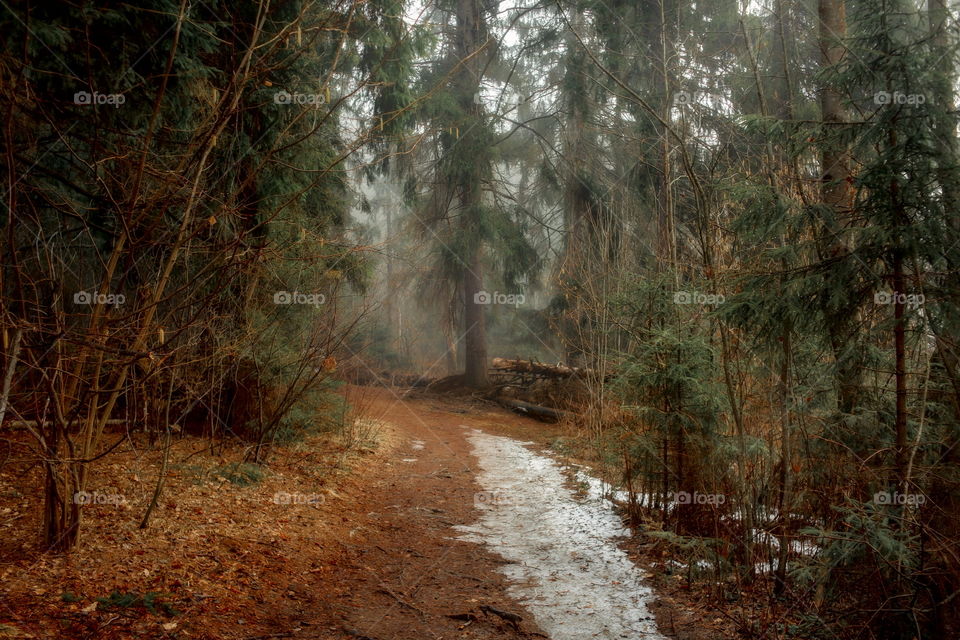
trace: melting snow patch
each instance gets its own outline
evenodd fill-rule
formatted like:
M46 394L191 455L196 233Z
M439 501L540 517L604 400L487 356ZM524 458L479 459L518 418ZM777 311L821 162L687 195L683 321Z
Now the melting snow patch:
M489 545L494 551L512 563L500 568L511 582L509 593L531 611L540 627L554 640L609 639L638 639L665 640L646 606L654 597L650 588L641 582L644 575L617 546L616 538L627 534L609 502L600 498L593 482L588 500L578 500L565 485L566 478L560 466L551 459L532 452L513 439L488 435L473 429L468 435L480 463L478 481L485 490L474 500L483 513L476 525L456 527L466 534L460 539Z

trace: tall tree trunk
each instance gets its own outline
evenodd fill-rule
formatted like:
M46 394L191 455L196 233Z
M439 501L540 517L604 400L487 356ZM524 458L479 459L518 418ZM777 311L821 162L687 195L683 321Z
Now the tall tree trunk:
M483 247L479 232L482 213L482 176L489 172L489 157L476 148L480 132L483 128L483 105L478 99L484 67L481 50L484 46L482 40L486 31L482 4L477 0L458 0L456 16L457 37L456 50L460 65L454 79L459 104L465 116L463 136L459 141L462 146L458 154L458 163L469 163L469 171L460 166L457 172L459 183L455 185L458 195L463 231L468 239L468 248L462 256L465 335L464 343L465 367L465 382L468 386L480 388L488 385L485 316L486 304L481 304L477 295L483 291L482 266ZM477 152L477 157L467 157L471 152Z
M833 220L828 223L826 230L827 241L824 249L830 258L841 259L854 249L848 226L852 192L849 181L850 175L848 149L830 136L828 131L821 149L821 198L823 204L833 210ZM858 403L861 370L854 353L856 346L851 344L850 335L853 324L848 309L841 309L828 317L831 345L837 365L838 410L842 414L851 414ZM822 68L828 68L841 63L845 50L842 40L846 35L845 0L819 0L819 42ZM826 81L820 88L821 117L826 129L847 121L840 89Z
M592 274L587 269L591 266L595 257L592 251L593 225L591 208L593 195L588 184L584 182L586 158L584 154L588 105L585 91L568 91L565 100L567 115L563 140L565 163L563 180L564 248L558 271L558 281L566 302L565 321L561 323L566 352L566 362L572 366L592 366L587 359L584 331L588 326L586 319L591 310L589 302L586 298L585 282ZM566 68L566 85L581 88L584 81L583 54L575 38L569 34L567 43ZM573 17L573 26L578 33L585 34L588 27L583 14Z
M905 296L904 249L899 245L894 248L892 282L894 293L894 335L895 367L894 371L895 381L895 462L897 481L902 491L908 492L906 472L908 455L907 428L907 390ZM891 189L897 216L898 226L904 223L905 214L899 201L897 180L891 180ZM891 142L895 143L895 134L891 133Z
M486 387L488 383L487 366L487 352L485 322L485 313L486 305L477 303L476 295L483 290L482 279L481 248L477 247L464 273L464 292L466 332L465 337L465 383L469 386L477 388Z
M673 183L671 159L672 149L671 135L664 126L662 133L660 185L658 203L658 265L663 269L663 263L667 262L667 268L673 271L675 283L679 289L679 276L674 218ZM667 123L671 123L672 95L675 86L674 76L671 65L675 56L675 44L676 34L668 29L669 16L673 15L673 5L665 6L671 0L661 0L659 6L659 79L663 93L662 120Z

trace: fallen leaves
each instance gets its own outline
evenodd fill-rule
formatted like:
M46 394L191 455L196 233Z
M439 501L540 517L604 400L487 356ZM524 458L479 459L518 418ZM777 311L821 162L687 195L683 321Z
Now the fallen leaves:
M319 489L317 469L332 469L343 457L341 445L327 433L303 444L311 451L309 464L302 464L302 452L278 449L271 473L258 483L243 488L227 482L217 485L208 472L244 455L242 446L228 447L211 457L208 442L188 436L175 441L160 510L148 530L138 529L139 520L151 496L152 484L143 482L145 469L159 468L160 449L141 444L90 467L92 486L116 486L115 492L128 496L127 511L112 505L95 505L84 511L84 533L77 551L63 558L39 555L33 526L22 526L24 522L40 522L42 505L37 501L23 502L26 491L42 482L40 470L4 476L0 493L0 524L9 524L10 517L22 518L15 527L1 529L6 537L0 572L0 599L16 614L45 630L39 637L95 637L99 640L186 634L192 620L202 620L207 637L228 637L242 614L248 631L258 624L257 610L270 611L286 600L285 590L273 588L280 579L294 572L324 578L309 572L327 552L316 544L322 521L333 522L341 516L334 505L275 505L269 500L278 490L311 492ZM113 592L124 594L162 594L162 601L182 611L173 621L159 603L154 614L139 601L136 605L107 607L97 600ZM5 626L0 638L32 638L19 627ZM324 482L349 476L325 472ZM225 544L222 535L233 537L231 545ZM68 591L76 600L58 597ZM360 456L355 450L347 458Z

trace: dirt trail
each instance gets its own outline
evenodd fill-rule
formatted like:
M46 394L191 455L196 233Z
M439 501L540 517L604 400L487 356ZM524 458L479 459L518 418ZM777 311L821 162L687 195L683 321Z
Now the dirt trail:
M520 599L534 608L555 639L651 638L650 613L674 630L673 608L663 621L664 601L638 603L642 589L629 574L627 558L595 534L620 522L610 513L600 514L598 504L576 506L552 462L520 446L517 440L548 444L559 432L554 428L484 403L430 398L401 399L385 388L349 387L348 400L368 421L382 423L380 448L362 447L341 465L331 443L319 440L277 453L268 474L258 482L240 486L192 468L226 461L203 458L205 443L188 439L177 449L159 514L150 530L137 528L138 515L150 493L149 471L157 461L132 450L96 467L92 487L117 482L116 492L129 497L134 506L92 506L86 516L89 534L73 555L53 558L37 552L29 528L5 525L8 534L0 543L0 622L33 633L16 637L112 640L265 640L269 638L391 640L520 638L547 637ZM23 473L1 493L0 513L33 508L22 516L37 521L39 504L26 496L38 480ZM160 594L175 605L177 613L112 602L123 594ZM535 506L485 503L493 490ZM319 503L300 504L276 499L276 495L323 495ZM510 455L475 450L481 432ZM507 581L506 575L544 587L538 594ZM573 609L580 611L583 624L567 624ZM501 555L489 549L501 541L511 547Z
M365 423L381 421L380 446L371 450L372 442L357 443L352 454L321 437L275 454L268 473L255 482L235 484L221 477L227 458L209 457L206 442L188 438L171 455L171 468L158 514L148 530L136 525L153 485L149 469L157 469L159 452L126 451L93 467L90 484L126 498L120 505L94 505L85 512L86 535L73 555L52 557L37 550L34 530L18 522L40 522L39 503L28 495L40 482L39 469L9 467L0 470L0 617L0 637L100 640L265 640L269 638L407 640L439 638L525 638L539 632L529 613L507 595L503 577L496 571L504 562L474 543L457 540L456 525L475 523L476 463L462 425L515 436L535 430L541 438L550 432L540 424L486 405L430 399L401 400L390 389L349 386L348 402L359 409ZM168 611L119 600L128 594L156 594L174 606ZM480 612L482 605L522 617L520 623ZM316 504L277 500L282 496L322 496ZM465 619L446 617L474 613Z
M475 483L476 463L462 425L499 432L525 430L545 431L542 424L495 409L469 408L433 399L399 400L387 391L366 389L361 392L368 417L384 421L395 428L396 446L382 468L375 470L376 482L357 500L355 513L350 515L350 528L339 542L342 553L336 561L336 571L328 575L330 598L326 612L341 628L330 637L388 639L528 637L542 634L527 611L507 595L504 580L497 570L504 561L475 544L458 540L454 526L475 521L474 496L481 488ZM455 619L446 616L479 612L482 604L524 618L518 626L493 614L480 614L476 620Z

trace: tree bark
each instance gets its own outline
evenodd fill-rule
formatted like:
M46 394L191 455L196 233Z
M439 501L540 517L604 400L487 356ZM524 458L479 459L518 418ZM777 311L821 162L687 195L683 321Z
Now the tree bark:
M483 290L483 246L480 232L482 209L482 176L489 171L488 157L475 148L478 143L483 144L478 135L483 128L483 106L478 99L484 67L481 52L483 35L486 31L482 4L477 0L458 0L456 13L457 33L456 51L460 66L454 79L459 104L465 116L463 136L457 141L461 147L457 152L456 162L462 165L469 162L469 169L458 165L456 186L462 220L462 230L468 240L465 255L461 255L463 274L462 281L465 325L464 352L465 359L464 374L465 384L475 388L488 387L485 318L486 305L477 297ZM472 150L478 152L478 158L467 157Z
M481 271L481 251L477 246L468 267L464 273L464 293L466 330L465 337L465 384L478 389L489 385L487 371L487 353L485 319L485 313L486 305L479 302L476 296L483 290Z
M821 117L827 139L821 147L821 202L833 212L826 229L826 257L841 259L854 249L848 223L851 199L849 155L846 146L829 139L831 126L846 122L847 116L843 107L841 91L829 82L825 82L820 88ZM831 345L837 365L838 410L842 414L851 414L858 403L860 383L860 367L850 353L849 329L852 321L846 308L827 317ZM840 63L846 51L842 41L846 34L845 0L819 0L819 42L822 68L829 68Z
M778 564L775 573L774 594L779 597L785 593L787 585L787 559L789 554L790 518L792 495L792 431L790 419L790 398L792 394L792 328L787 322L782 337L782 356L780 376L780 397L779 401L781 436L782 440L781 449L779 512L780 525L779 536Z

